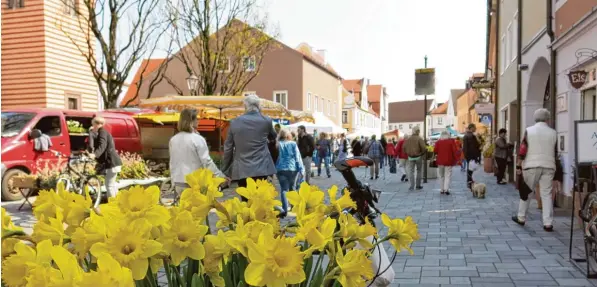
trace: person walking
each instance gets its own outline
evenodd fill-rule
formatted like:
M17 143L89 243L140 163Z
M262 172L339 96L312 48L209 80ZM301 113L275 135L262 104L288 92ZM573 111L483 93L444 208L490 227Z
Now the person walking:
M439 140L435 144L434 148L434 152L436 156L436 162L438 166L437 173L438 171L438 177L440 184L440 194L450 195L450 186L453 166L457 164L457 147L454 139L451 139L448 131L442 131Z
M357 157L362 155L362 151L363 147L361 140L358 137L353 140L351 145L352 149L353 156Z
M282 210L279 216L284 217L288 214L289 204L287 198L286 193L290 191L296 190L297 175L305 172L301 155L297 144L293 141L290 133L284 129L280 129L278 139L279 156L276 163L277 175L280 187L280 193L282 205Z
M121 170L122 164L121 158L115 148L114 140L111 134L104 128L105 124L105 119L99 116L92 119L92 124L94 132L96 133L93 142L93 152L88 155L97 161L96 168L96 173L99 175L105 175L105 187L109 197L116 197L118 190L116 186L116 179L118 174Z
M331 176L329 161L329 156L331 148L331 142L327 139L327 135L325 132L321 132L320 137L316 145L318 158L317 167L317 173L318 177L321 176L321 166L323 163L326 170L327 177L330 178Z
M512 146L509 142L508 144L506 138L507 130L503 128L499 130L497 139L495 141L495 148L493 156L497 164L497 184L502 185L508 184L504 179L504 177L508 161L508 152Z
M402 182L408 181L407 166L407 161L408 157L405 152L404 149L404 144L406 140L410 137L406 134L398 141L396 148L397 155L399 160L399 169L402 174L401 181Z
M403 147L404 151L408 157L408 175L410 183L410 187L409 190L414 190L415 188L420 191L423 187L421 186L423 157L427 151L426 146L424 140L420 136L420 127L416 126L412 129L413 133L405 142ZM415 168L416 170L416 180L415 177Z
M466 169L466 162L464 158L463 147L462 140L458 137L457 136L455 140L458 152L457 151L458 164L461 168L461 170L463 173Z
M555 130L548 125L551 115L547 109L537 109L534 114L535 125L527 128L522 140L519 155L519 159L516 169L517 174L522 173L525 184L533 190L535 186L539 185L541 198L543 205L542 211L543 229L548 232L553 231L553 201L552 192L560 190L559 185L561 183L556 181L556 188L554 188L554 179L562 179L563 172L561 166L558 161L557 150L557 134ZM523 200L521 196L519 203L518 214L512 217L512 220L520 225L525 225L526 216L530 203L529 199Z
M464 156L466 161L467 169L467 187L472 191L472 187L474 182L472 177L473 171L470 167L473 161L477 166L480 164L481 154L481 146L479 141L477 137L474 133L476 132L476 124L472 123L468 125L468 128L463 138L463 148Z
M387 155L385 151L385 150L387 146L388 141L386 139L385 135L382 134L380 140L379 140L381 145L384 149L384 153L381 158L380 163L380 168L383 168L384 164L385 164Z
M306 132L306 127L302 125L298 127L298 145L301 155L303 164L305 171L303 177L305 182L310 183L311 171L312 157L315 149L315 145L313 137Z
M380 141L377 141L375 135L372 135L370 143L368 144L367 153L368 157L372 159L374 163L370 168L370 178L371 180L379 178L380 163L385 153L385 150Z
M265 180L276 173L275 165L268 147L268 143L276 138L277 135L274 129L271 118L261 115L260 100L256 95L249 95L243 98L245 109L245 113L230 122L228 133L224 147L224 153L222 163L222 170L226 176L238 182L239 187L247 187L247 178L251 178L255 180Z
M339 141L338 156L336 160L337 161L346 159L348 156L348 148L349 144L344 133L341 133Z
M169 156L170 154L169 166L172 182L178 195L189 186L185 183L185 176L200 168L206 168L213 172L214 176L219 177L225 177L224 173L220 171L209 155L209 149L206 140L196 130L198 123L197 114L199 113L194 109L183 109L180 114L179 120L177 124L178 133L171 138L169 142Z
M396 171L396 140L392 138L392 141L390 141L385 145L386 157L387 162L391 172L395 173Z

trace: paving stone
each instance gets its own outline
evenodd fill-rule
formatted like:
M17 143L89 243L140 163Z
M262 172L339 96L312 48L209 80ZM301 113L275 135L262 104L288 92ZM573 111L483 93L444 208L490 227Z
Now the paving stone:
M550 280L545 280L525 281L515 281L517 280L513 281L516 287L534 287L553 286L560 286L556 281Z
M463 259L440 259L440 266L466 266L466 261Z
M478 276L478 272L475 270L449 270L445 271L443 269L440 273L442 277L469 277Z
M593 286L593 284L586 279L570 279L556 278L555 280L562 286Z
M469 277L450 277L450 284L471 284L471 281Z
M533 281L550 280L553 278L547 274L542 274L528 273L526 274L510 274L510 278L514 281Z
M422 277L420 281L421 284L450 284L450 278L448 277Z

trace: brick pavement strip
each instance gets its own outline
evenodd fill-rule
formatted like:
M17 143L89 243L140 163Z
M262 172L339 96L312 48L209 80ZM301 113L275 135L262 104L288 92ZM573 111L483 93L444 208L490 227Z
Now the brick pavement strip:
M471 193L465 189L465 175L458 170L454 172L450 197L440 195L437 180L430 180L424 187L424 191L408 191L408 184L400 182L398 176L387 173L385 179L374 180L369 182L372 187L383 191L378 207L391 217L412 216L419 225L421 240L413 245L414 257L403 251L392 264L397 274L393 286L497 286L501 287L516 286L597 286L597 280L588 280L567 261L569 220L567 213L557 212L555 222L555 232L547 233L542 230L541 215L533 199L527 224L522 228L511 221L510 217L517 211L518 193L512 185L498 186L492 176L481 172L475 173L475 179L487 184L487 197L483 200L472 198ZM1 202L11 215L16 224L25 227L28 232L35 221L30 210L17 211L18 202ZM341 176L334 172L332 178L316 177L311 182L326 190L333 184L345 186ZM582 238L577 232L574 253L581 255L583 246ZM368 183L364 168L356 170L357 177ZM381 235L386 232L385 228L379 223ZM233 191L227 190L226 197L233 196ZM392 250L388 243L385 248Z

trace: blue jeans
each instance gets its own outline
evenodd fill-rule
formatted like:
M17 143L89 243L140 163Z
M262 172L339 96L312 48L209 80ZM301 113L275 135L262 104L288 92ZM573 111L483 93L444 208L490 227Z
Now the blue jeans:
M318 159L317 166L318 176L322 175L321 174L321 164L323 163L325 167L327 176L331 176L330 169L330 162L329 160L330 158L326 156L326 157L321 158L320 156Z
M280 186L280 192L283 212L287 214L289 205L286 195L287 191L297 190L295 185L297 177L298 172L296 171L282 170L277 172L277 176Z

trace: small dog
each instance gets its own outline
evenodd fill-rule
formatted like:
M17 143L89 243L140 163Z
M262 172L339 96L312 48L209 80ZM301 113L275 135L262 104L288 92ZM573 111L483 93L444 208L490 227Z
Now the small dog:
M481 199L484 199L485 197L486 189L486 185L483 183L474 183L472 188L473 196L473 197Z

